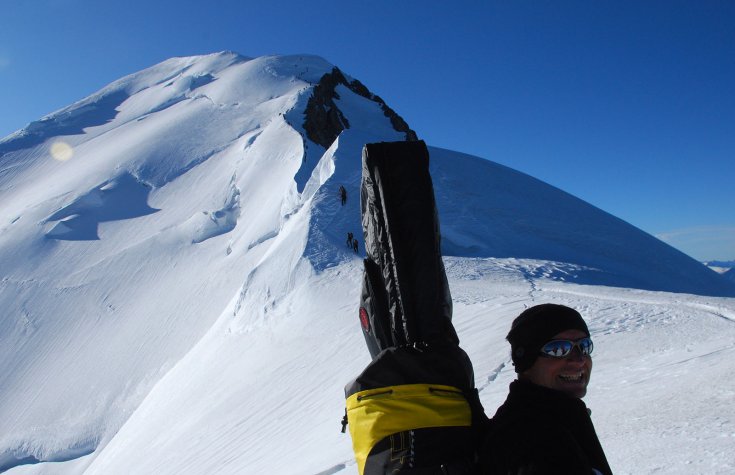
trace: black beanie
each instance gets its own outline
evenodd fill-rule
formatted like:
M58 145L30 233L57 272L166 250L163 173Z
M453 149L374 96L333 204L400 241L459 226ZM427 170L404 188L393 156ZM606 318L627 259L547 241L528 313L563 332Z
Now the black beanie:
M567 330L574 329L582 331L589 337L589 331L586 324L581 316L576 310L562 305L552 304L542 304L524 310L513 322L511 329L506 338L511 345L512 357L516 373L520 373L531 367L538 356L541 347L559 333Z

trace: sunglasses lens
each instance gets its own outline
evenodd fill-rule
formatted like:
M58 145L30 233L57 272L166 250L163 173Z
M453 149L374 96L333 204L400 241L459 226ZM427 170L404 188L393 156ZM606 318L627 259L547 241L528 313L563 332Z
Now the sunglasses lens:
M563 340L556 340L547 343L542 349L541 351L548 356L557 357L563 357L568 355L571 351L573 344L571 341Z
M593 343L591 339L589 338L585 338L581 340L580 340L578 344L583 355L589 355L592 353L593 349Z
M541 349L541 353L547 356L559 358L567 357L572 351L575 346L578 346L581 354L585 356L590 355L593 349L593 344L591 338L584 338L578 341L562 340L556 340L546 343Z

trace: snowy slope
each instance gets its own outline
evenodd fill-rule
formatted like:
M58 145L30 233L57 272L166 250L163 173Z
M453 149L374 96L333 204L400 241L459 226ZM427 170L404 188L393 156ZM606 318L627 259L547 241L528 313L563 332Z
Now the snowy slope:
M330 63L311 55L247 59L231 52L199 57L175 58L122 79L0 141L0 437L0 471L11 473L113 474L118 473L355 473L348 436L339 433L343 386L369 359L354 317L359 290L361 260L344 245L347 231L359 235L359 155L364 142L403 140L408 134L380 101L348 78L340 83ZM501 402L512 375L503 338L511 319L526 305L547 300L574 305L588 317L597 345L595 379L588 399L613 468L622 473L732 471L735 460L728 449L735 438L730 400L735 393L732 360L735 285L672 248L617 219L535 179L494 163L431 147L432 167L459 333L476 366L481 395L490 413ZM333 94L320 105L326 119L314 119L312 98L325 86L324 75L332 74ZM310 134L307 120L335 129L326 144ZM348 189L348 202L343 208L336 195L340 184Z

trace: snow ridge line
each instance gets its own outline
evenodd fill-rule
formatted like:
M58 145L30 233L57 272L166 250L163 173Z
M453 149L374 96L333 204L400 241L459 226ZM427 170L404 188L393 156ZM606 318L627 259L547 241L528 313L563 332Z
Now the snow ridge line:
M91 442L89 443L82 443L54 453L49 456L39 458L37 455L30 453L29 448L24 444L23 448L19 448L14 450L7 450L4 454L0 454L0 474L19 466L28 465L34 465L42 463L54 462L58 463L76 460L92 454L97 450L97 442Z

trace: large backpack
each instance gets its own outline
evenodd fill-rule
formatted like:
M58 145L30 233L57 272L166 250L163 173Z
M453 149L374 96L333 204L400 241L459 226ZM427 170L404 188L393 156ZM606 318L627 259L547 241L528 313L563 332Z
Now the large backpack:
M441 255L439 225L429 169L429 154L423 141L367 144L363 149L361 195L362 223L366 253L359 318L372 361L356 379L346 386L346 414L344 423L348 424L360 475L408 474L412 475L455 474L473 473L475 446L486 419L475 388L472 364L462 349L451 321L452 311L451 297Z

